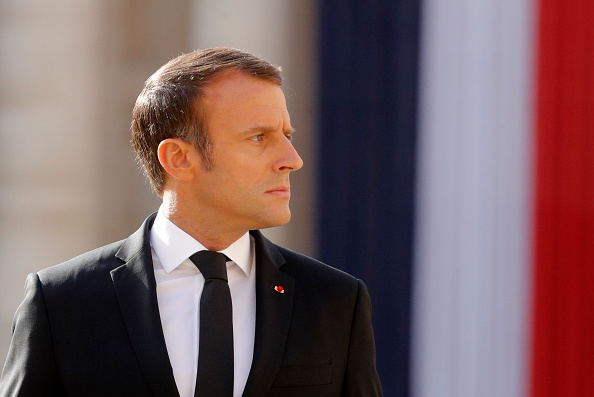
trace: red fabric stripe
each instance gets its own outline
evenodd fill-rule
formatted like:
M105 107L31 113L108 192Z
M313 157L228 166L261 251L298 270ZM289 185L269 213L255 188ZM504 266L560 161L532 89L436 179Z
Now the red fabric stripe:
M559 3L555 0L540 0L538 55L536 140L536 168L535 239L534 304L533 312L534 318L532 368L532 396L548 396L545 392L553 387L552 366L553 346L547 342L554 339L554 322L551 311L554 301L553 295L555 272L556 247L554 243L556 226L556 183L555 172L558 162L555 150L557 144L555 132L558 128L556 92L558 84L559 66L555 60L559 59L560 49L559 23L556 18L559 14Z
M586 157L585 211L586 224L585 237L586 248L585 253L587 260L583 283L585 292L583 297L586 307L586 314L582 320L580 339L584 341L579 363L583 373L590 375L590 382L585 382L582 394L584 396L594 396L594 383L591 379L594 373L594 306L594 251L594 1L585 1L585 14L587 18L587 26L585 42L586 66L586 77L584 83L585 90L587 94L584 102L586 117L586 141L585 145Z
M594 396L594 382L592 378L594 371L594 1L585 1L584 10L586 28L584 43L585 47L585 70L584 89L586 93L584 101L585 113L585 133L586 137L584 146L585 156L585 201L584 205L585 231L585 255L586 259L582 283L583 287L583 302L585 315L581 318L580 331L580 340L583 341L581 348L579 365L583 376L589 380L584 382L581 392L581 396Z
M594 236L594 144L593 136L594 14L593 2L589 0L540 0L539 21L536 140L537 154L536 169L535 236L535 272L531 395L535 397L581 396L594 395L592 375L594 367Z

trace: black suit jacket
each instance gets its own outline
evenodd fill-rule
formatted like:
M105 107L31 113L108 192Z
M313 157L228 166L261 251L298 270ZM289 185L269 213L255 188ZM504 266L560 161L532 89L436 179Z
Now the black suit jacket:
M0 396L179 396L175 383L161 327L148 231L154 218L154 214L128 239L91 251L64 263L27 276L25 299L15 314L12 342L0 382ZM369 296L363 282L310 258L271 243L258 231L252 231L256 244L256 331L253 362L243 396L251 397L276 396L380 396L381 389L375 366L375 353ZM285 293L275 291L274 286L283 286Z

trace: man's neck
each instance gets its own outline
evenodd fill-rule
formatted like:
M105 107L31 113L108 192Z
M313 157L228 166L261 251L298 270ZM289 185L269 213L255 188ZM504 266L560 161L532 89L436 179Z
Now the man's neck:
M206 248L213 251L220 251L227 248L247 232L247 230L233 230L224 227L224 222L214 222L208 218L207 214L188 211L184 210L178 201L174 199L164 197L163 206L160 208L164 215L173 223L182 230L199 242Z

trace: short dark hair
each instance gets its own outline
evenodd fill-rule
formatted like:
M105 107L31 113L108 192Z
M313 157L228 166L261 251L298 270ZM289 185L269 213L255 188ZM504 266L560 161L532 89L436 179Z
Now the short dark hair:
M282 85L281 68L251 54L232 48L219 47L195 51L181 55L171 60L154 73L145 83L144 88L138 97L133 110L132 130L132 140L137 158L150 182L158 195L162 197L164 186L164 171L158 160L157 150L160 142L168 138L180 138L187 142L193 142L203 159L203 166L207 169L213 168L211 154L212 146L208 136L206 115L201 105L201 100L204 96L203 88L224 74L231 71L239 71L260 79Z

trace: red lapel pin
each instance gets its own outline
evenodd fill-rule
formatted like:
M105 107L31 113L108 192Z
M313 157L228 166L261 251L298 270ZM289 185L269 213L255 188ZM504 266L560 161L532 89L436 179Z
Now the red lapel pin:
M279 285L280 286L276 286L275 285L274 290L282 294L284 294L285 291L283 287Z

